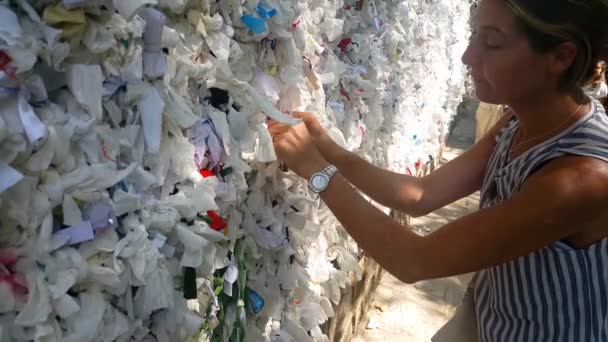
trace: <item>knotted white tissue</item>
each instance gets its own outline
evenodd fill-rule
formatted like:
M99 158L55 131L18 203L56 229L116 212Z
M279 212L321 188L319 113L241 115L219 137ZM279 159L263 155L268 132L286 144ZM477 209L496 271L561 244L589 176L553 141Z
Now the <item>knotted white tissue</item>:
M74 64L68 68L66 77L67 84L70 90L80 105L82 105L92 116L98 120L101 120L102 116L102 110L103 76L102 71L99 65L94 65Z
M150 153L155 154L160 151L162 124L162 115L164 107L164 103L159 93L156 88L150 85L146 85L143 91L143 95L138 102L138 108L141 115L143 129L147 150Z
M22 35L22 29L17 17L16 14L7 7L1 4L0 9L0 39L10 45L15 45L18 41L18 40Z
M144 49L143 55L144 73L148 78L155 78L163 76L167 70L167 65L166 58L163 53L161 44L163 28L165 23L166 17L162 12L149 7L141 10L140 15L146 23L145 29L143 33Z
M27 327L32 327L47 321L52 311L51 303L46 282L45 282L43 273L32 270L26 275L27 279L29 293L27 302L15 319L15 324Z
M100 332L104 315L108 305L104 299L101 292L94 290L88 290L90 291L80 293L79 295L80 307L81 309L78 314L72 315L66 320L68 327L68 331L63 341L75 342L80 341L93 341Z
M157 4L157 0L112 0L113 5L116 10L126 19L130 19L133 15L137 13L138 10L146 5L153 5Z

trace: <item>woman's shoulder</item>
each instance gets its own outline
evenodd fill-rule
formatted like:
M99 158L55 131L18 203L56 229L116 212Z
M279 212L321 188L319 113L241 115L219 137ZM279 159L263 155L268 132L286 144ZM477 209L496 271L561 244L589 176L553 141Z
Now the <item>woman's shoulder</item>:
M594 105L593 112L586 117L570 132L559 139L558 144L558 151L567 155L575 155L591 157L597 159L608 162L608 118L603 107L595 100L593 100Z
M589 127L591 126L592 130L596 130L603 135L604 134L608 134L608 115L606 114L606 110L599 100L591 98L591 108L589 112L581 119L581 123L576 127L575 131L579 132L582 131L589 131ZM608 90L608 84L607 87Z
M608 85L605 83L603 81L598 92L598 99L602 99L608 96Z

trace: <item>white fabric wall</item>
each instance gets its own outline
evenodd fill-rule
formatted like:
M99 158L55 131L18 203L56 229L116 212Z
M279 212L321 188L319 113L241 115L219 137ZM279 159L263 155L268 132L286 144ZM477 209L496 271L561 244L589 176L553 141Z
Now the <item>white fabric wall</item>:
M404 173L411 172L438 150L464 89L464 70L460 62L468 34L468 1L383 1L269 0L259 1L116 0L0 1L0 318L0 341L27 341L328 341L318 327L332 316L342 289L360 277L358 248L323 204L309 194L305 182L279 168L265 124L268 117L287 123L296 123L287 113L294 110L314 111L338 142L376 164ZM184 287L194 286L197 299L184 299ZM208 217L216 212L228 226L222 227ZM224 174L205 178L198 171L211 170ZM216 89L229 91L226 99Z

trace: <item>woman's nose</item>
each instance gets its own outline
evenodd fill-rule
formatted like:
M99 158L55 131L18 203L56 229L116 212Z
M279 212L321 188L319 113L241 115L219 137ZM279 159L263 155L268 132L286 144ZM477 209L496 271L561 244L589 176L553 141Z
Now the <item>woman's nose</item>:
M470 42L461 59L463 64L470 67L477 63L478 61L478 56L476 56L476 52L474 47L472 43L471 44Z

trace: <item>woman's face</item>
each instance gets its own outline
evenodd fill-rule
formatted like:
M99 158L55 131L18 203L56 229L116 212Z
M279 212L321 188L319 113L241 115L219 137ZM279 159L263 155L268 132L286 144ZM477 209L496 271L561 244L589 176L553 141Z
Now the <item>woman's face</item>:
M601 77L605 70L605 66L604 62L598 62L595 68L594 73L594 78L598 79L601 78Z
M468 47L462 58L463 63L469 67L475 85L477 97L484 102L498 104L510 104L531 98L535 94L550 87L557 87L557 79L549 69L549 59L547 54L534 52L526 36L516 28L514 16L503 0L484 0L480 2L475 19L475 28Z

